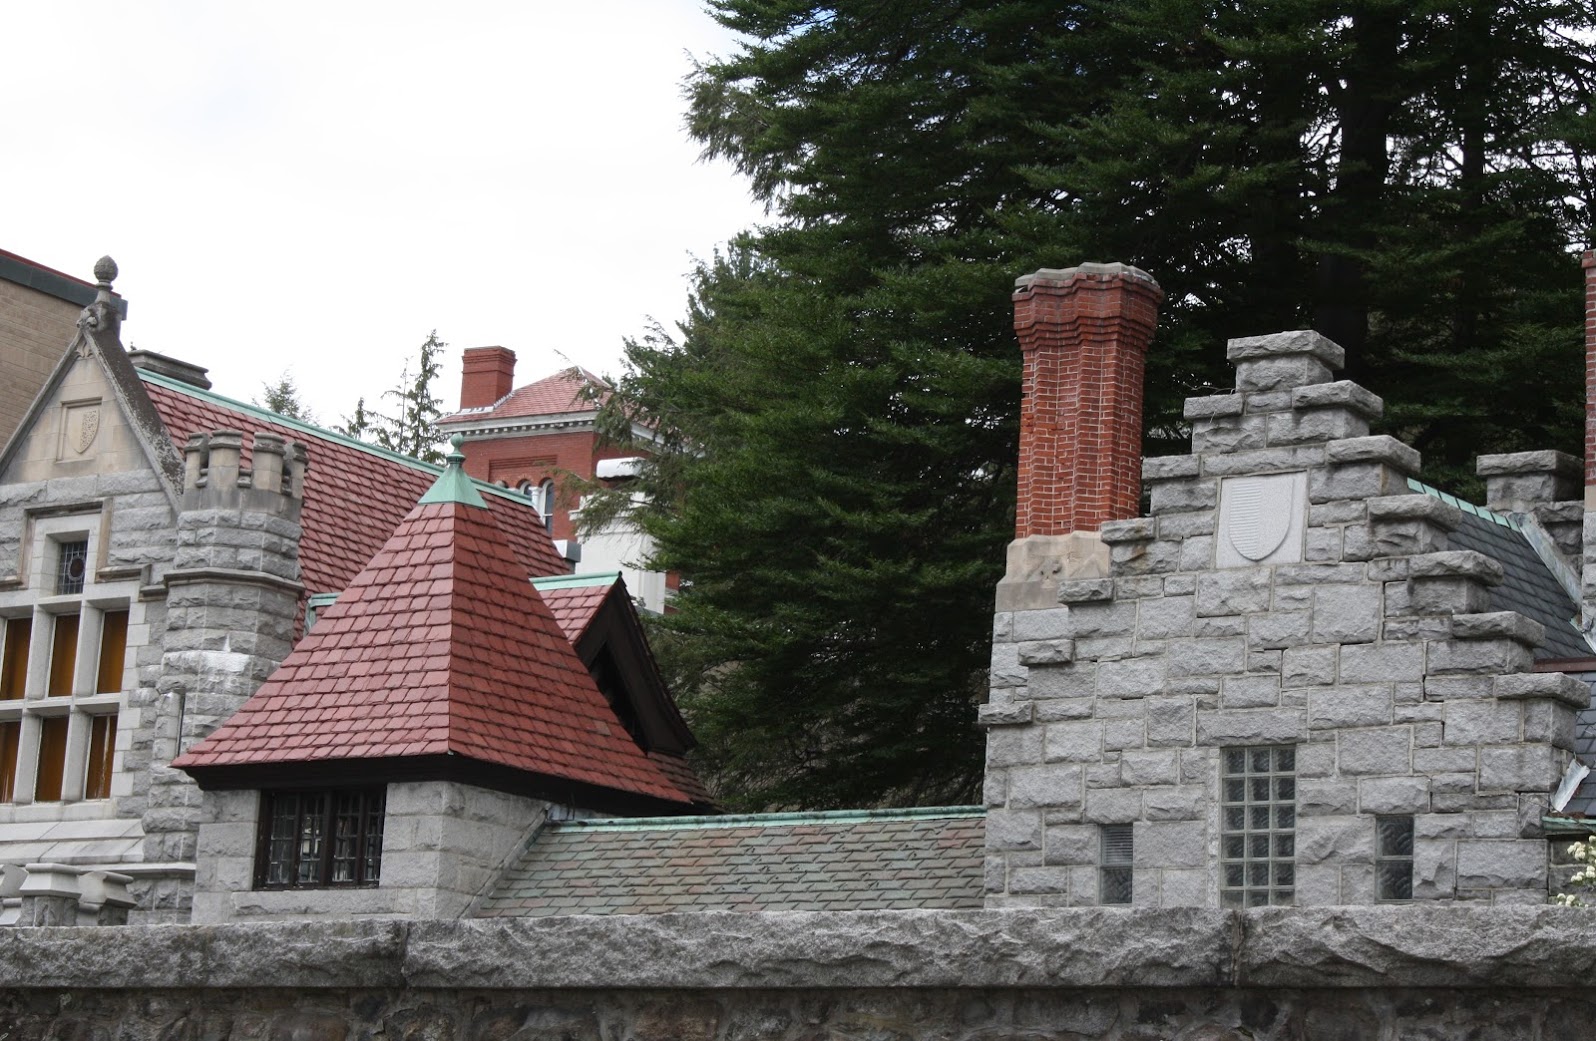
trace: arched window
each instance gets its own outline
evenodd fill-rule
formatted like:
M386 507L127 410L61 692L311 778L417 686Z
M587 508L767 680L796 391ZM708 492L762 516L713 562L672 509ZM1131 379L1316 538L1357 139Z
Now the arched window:
M555 487L552 479L545 479L538 487L535 497L534 502L542 516L546 529L552 529L555 498Z

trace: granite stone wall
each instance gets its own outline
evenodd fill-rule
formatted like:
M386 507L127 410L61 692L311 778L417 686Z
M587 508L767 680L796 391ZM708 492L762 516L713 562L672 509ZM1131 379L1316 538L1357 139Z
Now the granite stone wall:
M1134 838L1134 903L1156 906L1220 906L1228 813L1227 750L1285 748L1274 826L1285 901L1303 905L1369 904L1377 901L1376 817L1412 817L1412 899L1539 903L1547 898L1547 849L1538 821L1571 755L1574 713L1588 702L1588 688L1567 676L1529 672L1545 629L1519 613L1493 610L1491 590L1504 576L1497 561L1450 542L1462 518L1455 507L1408 487L1420 456L1397 440L1368 433L1383 403L1358 385L1331 379L1343 352L1314 332L1298 332L1230 341L1237 392L1188 399L1192 453L1144 460L1150 516L1101 525L1112 558L1108 577L1064 579L1048 608L1000 611L995 618L986 778L989 905L1077 905L1098 903L1103 825L1131 825Z
M1183 1041L1347 1041L1398 1037L1530 1041L1588 1036L1596 1005L1586 985L1596 961L1590 912L1550 908L1397 908L1247 911L1097 909L615 916L516 921L312 923L9 930L0 936L0 1031L8 1041L43 1039L338 1041L381 1038L438 1041L618 1041L622 1039L970 1039L1179 1039Z

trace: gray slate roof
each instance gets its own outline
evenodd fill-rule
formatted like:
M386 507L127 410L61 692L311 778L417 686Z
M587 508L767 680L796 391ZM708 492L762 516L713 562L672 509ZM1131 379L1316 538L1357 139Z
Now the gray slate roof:
M1546 643L1536 651L1537 659L1596 657L1596 653L1586 641L1576 625L1581 610L1522 531L1517 520L1468 503L1410 479L1410 486L1458 508L1463 513L1463 523L1450 537L1449 544L1456 549L1477 551L1499 561L1505 572L1503 583L1491 589L1491 611L1516 611L1542 624L1546 630Z
M564 821L544 827L477 910L476 917L531 917L579 914L642 914L690 911L844 910L982 907L984 813L978 806L913 810Z

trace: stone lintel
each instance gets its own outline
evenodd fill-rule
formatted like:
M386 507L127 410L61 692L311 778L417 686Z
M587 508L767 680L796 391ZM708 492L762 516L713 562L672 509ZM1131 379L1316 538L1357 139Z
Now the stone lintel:
M1309 355L1318 359L1333 371L1343 369L1345 362L1345 351L1338 345L1313 330L1297 330L1257 336L1232 339L1227 342L1227 359L1232 363L1245 360L1296 355Z
M1059 584L1066 579L1106 578L1109 567L1109 550L1094 532L1073 532L1065 535L1033 535L1012 541L1008 546L1006 571L996 588L996 611L1001 612L1043 609L1057 609Z

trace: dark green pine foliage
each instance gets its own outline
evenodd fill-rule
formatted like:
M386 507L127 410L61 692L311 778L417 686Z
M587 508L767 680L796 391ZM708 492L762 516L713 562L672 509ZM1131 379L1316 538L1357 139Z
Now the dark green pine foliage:
M696 273L692 316L674 339L661 332L631 345L621 401L649 416L663 439L638 519L692 584L656 633L660 655L702 740L702 759L728 801L747 808L947 802L974 798L981 773L981 736L972 723L986 683L992 593L1011 532L1019 368L1008 296L1016 274L1088 260L1133 262L1153 273L1168 295L1148 365L1148 451L1180 451L1182 399L1232 385L1222 346L1229 337L1314 325L1349 348L1348 373L1388 399L1388 427L1425 450L1432 479L1465 477L1474 452L1578 445L1580 276L1571 247L1589 232L1591 11L1568 3L1485 4L1471 0L1081 0L1077 2L712 0L711 12L748 39L738 54L703 65L690 81L690 132L747 173L774 219Z
M436 425L442 414L442 400L436 394L443 350L448 346L433 330L420 347L414 372L407 361L396 386L382 393L382 397L393 402L394 411L382 412L368 409L363 396L357 400L356 410L335 428L347 436L373 443L391 451L433 463L442 463L445 458L440 446L443 438Z

